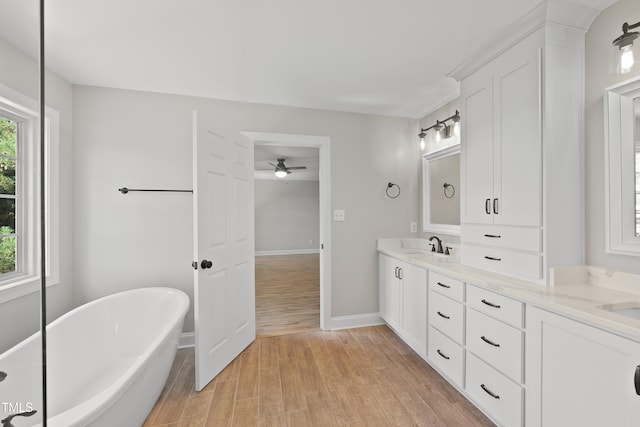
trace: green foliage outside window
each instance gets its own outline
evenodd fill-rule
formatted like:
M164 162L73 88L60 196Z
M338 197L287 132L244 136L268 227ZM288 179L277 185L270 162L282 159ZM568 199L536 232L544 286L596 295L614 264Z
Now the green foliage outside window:
M17 123L10 120L4 117L0 117L0 195L1 199L0 208L0 274L15 271L16 267L16 238L14 233L16 209L15 208L15 203L12 197L2 197L7 195L11 196L15 195L16 183L16 157L17 135Z

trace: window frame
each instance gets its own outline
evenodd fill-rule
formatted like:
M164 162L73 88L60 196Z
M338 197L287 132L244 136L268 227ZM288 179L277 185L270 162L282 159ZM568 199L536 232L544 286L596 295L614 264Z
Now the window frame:
M15 272L10 272L0 275L0 303L8 301L38 291L41 283L40 236L40 145L38 141L40 124L39 117L39 103L31 98L11 88L0 84L0 111L2 115L18 123L19 128L16 152L17 156L16 173L16 227L15 232L18 236L16 249L17 267ZM59 113L50 107L45 107L45 172L47 176L45 193L46 211L46 275L47 287L59 284L59 157L58 153L59 139Z

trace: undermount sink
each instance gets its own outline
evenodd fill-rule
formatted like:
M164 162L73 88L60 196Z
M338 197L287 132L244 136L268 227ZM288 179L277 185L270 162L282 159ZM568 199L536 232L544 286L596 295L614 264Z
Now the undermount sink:
M634 302L627 302L629 303L609 304L599 307L612 313L620 315L634 319L640 320L640 303Z

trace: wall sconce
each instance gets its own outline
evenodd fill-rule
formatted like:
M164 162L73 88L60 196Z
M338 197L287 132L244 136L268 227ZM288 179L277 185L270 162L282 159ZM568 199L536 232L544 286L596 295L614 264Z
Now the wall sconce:
M435 132L435 141L439 142L443 139L449 138L453 135L459 135L460 121L460 113L456 109L455 114L441 121L437 120L435 124L427 128L422 128L418 135L420 139L420 148L422 152L425 148L426 144L424 139L428 131L433 129ZM452 122L452 124L447 124L448 120Z
M633 31L629 32L629 30L640 27L640 21L630 26L626 21L622 26L623 34L615 39L613 41L612 70L619 74L623 74L629 72L640 59L640 54L637 44L634 48L634 40L638 38L640 33Z

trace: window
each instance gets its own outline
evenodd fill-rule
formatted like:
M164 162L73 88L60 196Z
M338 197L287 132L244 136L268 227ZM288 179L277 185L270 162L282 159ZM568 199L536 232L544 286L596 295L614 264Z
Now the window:
M0 303L26 294L38 290L40 286L41 265L40 246L40 158L38 102L7 87L0 85ZM45 118L45 169L47 185L45 189L45 216L47 235L47 263L46 268L48 285L56 284L58 280L58 180L57 175L58 161L57 152L59 121L59 113L47 107Z

